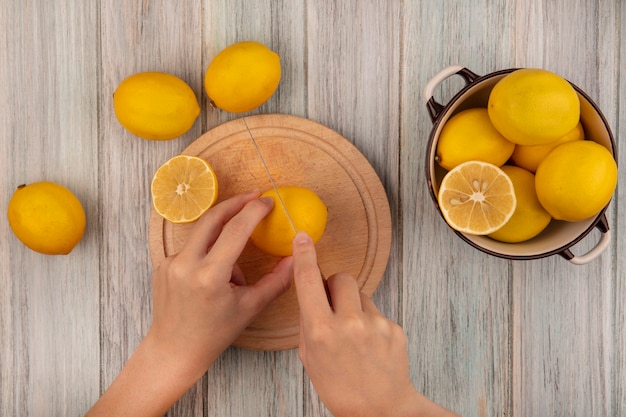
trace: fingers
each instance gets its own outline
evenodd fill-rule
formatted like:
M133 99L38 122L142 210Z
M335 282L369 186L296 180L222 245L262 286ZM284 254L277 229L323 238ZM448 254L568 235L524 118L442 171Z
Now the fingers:
M242 297L242 305L253 306L252 311L255 316L273 301L289 289L291 284L291 279L293 268L293 261L292 257L285 257L273 269L273 270L254 284L246 287L242 287L244 294Z
M294 281L302 319L312 318L319 314L330 314L331 310L317 262L317 257L313 241L305 232L298 232L293 241L293 259Z
M191 231L185 244L182 252L197 257L202 257L206 256L208 248L212 246L222 231L222 229L227 222L243 209L246 204L259 196L258 192L254 191L237 195L222 202L212 208L200 218Z
M234 283L235 285L242 286L246 286L247 284L245 277L243 272L238 264L233 265L233 269L230 282Z
M227 269L231 269L241 254L250 236L257 225L273 208L273 198L269 198L254 199L246 203L244 207L225 224L206 258L206 262L222 266Z
M382 315L382 314L373 301L367 295L362 292L360 292L361 306L364 313L371 314Z
M327 282L333 308L335 312L339 313L355 311L362 312L362 306L360 292L355 278L351 275L347 273L338 273L328 278Z

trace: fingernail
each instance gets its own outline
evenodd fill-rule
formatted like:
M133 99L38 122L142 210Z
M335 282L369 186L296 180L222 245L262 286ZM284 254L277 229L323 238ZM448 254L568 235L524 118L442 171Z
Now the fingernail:
M298 231L295 236L293 242L296 244L306 244L311 242L312 240L308 234L304 231Z
M274 199L271 197L261 197L263 198L259 198L259 200L269 207L273 207L274 205Z

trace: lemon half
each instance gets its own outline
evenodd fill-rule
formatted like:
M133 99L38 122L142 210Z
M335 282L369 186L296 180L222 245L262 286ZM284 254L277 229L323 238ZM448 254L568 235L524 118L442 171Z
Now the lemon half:
M152 180L151 187L153 206L158 213L167 220L173 223L189 223L195 221L211 207L216 203L218 196L218 184L217 177L212 167L203 159L197 156L177 155L166 162L157 169Z
M474 235L484 235L495 232L507 223L514 213L517 203L512 180L496 165L479 161L469 161L459 165L447 173L442 180L438 194L438 201L440 209L447 223L455 230Z

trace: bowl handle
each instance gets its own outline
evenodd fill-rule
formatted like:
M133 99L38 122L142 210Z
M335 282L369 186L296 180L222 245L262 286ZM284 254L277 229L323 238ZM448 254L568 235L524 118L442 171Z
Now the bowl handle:
M611 239L611 235L607 219L605 214L603 214L596 226L602 233L602 235L595 247L585 254L580 256L575 256L568 248L559 254L570 262L576 265L582 265L588 263L596 258L609 246Z
M468 85L474 82L479 76L463 66L454 65L445 68L439 72L427 82L423 90L423 99L433 123L438 119L442 112L444 106L436 101L433 96L434 90L439 84L452 75L461 75Z

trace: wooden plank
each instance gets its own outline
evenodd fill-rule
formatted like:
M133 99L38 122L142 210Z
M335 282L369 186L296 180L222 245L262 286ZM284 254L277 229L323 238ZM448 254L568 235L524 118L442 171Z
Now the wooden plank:
M401 165L403 241L404 247L402 297L405 329L408 333L412 375L418 389L431 399L463 415L474 416L511 415L510 297L511 285L511 262L484 254L465 243L450 230L437 212L427 189L424 158L432 124L421 97L423 87L437 72L450 65L463 65L478 74L484 74L511 66L513 58L513 5L507 2L467 1L453 2L404 2L403 21L401 124ZM445 104L466 84L457 76L444 81L435 91L435 99Z
M620 353L615 345L616 303L616 285L620 280L620 273L616 274L616 251L608 250L600 258L585 266L574 266L558 257L514 265L513 314L515 318L514 347L514 415L577 415L596 416L619 415L615 388L616 378L625 372L618 368ZM616 2L556 1L532 4L519 2L516 12L516 66L542 67L558 73L581 87L600 105L611 125L615 127L618 84L616 69L619 61L617 38L610 34L617 33ZM583 254L595 245L600 233L595 232L572 250L577 254ZM614 237L619 239L621 235L614 202L608 214Z
M282 417L301 416L303 405L301 364L295 349L277 352L259 352L231 347L218 359L208 373L207 390L208 394L207 409L207 416L249 416L262 415Z
M398 113L399 87L400 7L395 1L379 4L351 1L338 4L309 3L307 11L308 65L307 101L309 118L337 131L354 144L369 161L379 176L386 190L394 226L398 226L398 188L399 120ZM384 313L393 320L399 319L398 288L400 284L397 266L400 261L399 231L396 227L387 273L373 299Z
M374 301L386 316L395 321L401 320L400 301L401 276L400 271L401 256L399 190L399 150L400 44L401 40L400 21L401 8L399 2L371 2L345 1L341 2L308 2L306 15L307 63L307 105L308 117L337 131L353 143L371 163L385 187L391 210L393 230L393 240L387 272L373 297ZM305 416L329 415L325 408L318 400L317 395L306 379Z
M152 268L148 247L148 225L151 206L150 183L155 170L164 162L200 135L202 123L200 117L187 134L170 141L149 141L134 136L123 129L115 117L111 96L124 77L143 71L162 71L178 76L190 85L198 98L202 98L202 77L201 44L202 22L201 3L194 1L171 2L164 0L145 2L125 2L105 0L101 2L102 101L100 114L101 196L100 200L103 241L102 254L102 390L109 386L148 330L151 320L151 280ZM203 382L198 382L172 409L168 415L202 415L204 404Z
M617 196L617 200L613 205L612 215L615 220L614 241L612 248L615 261L615 284L612 296L614 307L613 315L614 343L612 347L611 380L613 415L626 415L626 302L626 259L624 255L626 251L626 217L623 212L626 198L626 148L623 144L626 137L626 96L623 91L626 84L626 66L624 57L626 57L626 42L622 41L626 35L626 2L618 2L614 16L616 27L616 31L600 31L608 38L602 38L599 42L618 42L616 61L608 64L606 69L617 73L617 82L615 91L617 99L611 113L616 115L612 124L615 128L614 133L619 145L619 159L620 163ZM610 13L605 19L610 19ZM613 33L616 39L612 40Z
M263 43L281 56L281 80L277 91L268 101L257 109L245 114L229 114L223 111L208 107L205 93L205 131L218 124L243 115L263 113L283 113L306 117L306 54L305 37L306 17L303 1L274 1L268 0L253 2L242 0L218 0L206 2L204 9L203 65L203 75L210 62L217 53L230 44L245 40L253 40ZM258 352L230 347L208 373L207 394L208 415L235 416L263 415L296 417L302 415L303 403L302 387L303 371L295 349L275 352Z
M67 256L50 256L38 254L23 246L12 233L6 220L0 222L0 324L0 415L75 415L85 412L98 395L99 367L99 270L98 180L97 175L98 158L97 115L98 102L97 37L97 9L94 3L24 1L6 3L0 10L0 85L0 164L2 171L0 198L4 211L17 185L43 180L55 181L71 189L83 203L87 216L87 230L81 243Z
M622 168L618 175L618 188L608 213L611 222L613 242L607 251L610 255L610 287L605 294L605 307L603 311L601 347L606 353L603 358L602 369L604 404L602 408L607 409L607 415L624 415L626 411L626 360L626 313L622 300L626 300L626 274L621 266L624 240L626 239L623 215L619 212L618 207L623 206L625 192L619 192L626 184L626 173ZM618 145L618 158L622 166L625 159L624 149L619 147L619 138L624 137L625 129L623 106L625 97L623 93L624 77L619 67L625 55L624 43L620 42L623 36L626 8L623 2L602 1L597 7L598 26L607 29L598 31L598 69L591 79L598 89L596 101L605 115Z

